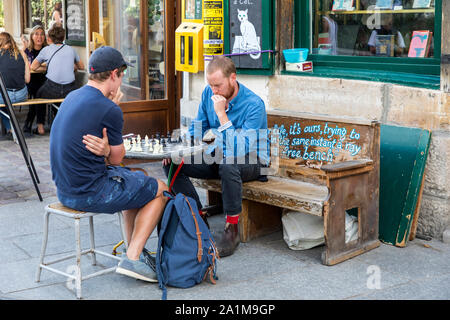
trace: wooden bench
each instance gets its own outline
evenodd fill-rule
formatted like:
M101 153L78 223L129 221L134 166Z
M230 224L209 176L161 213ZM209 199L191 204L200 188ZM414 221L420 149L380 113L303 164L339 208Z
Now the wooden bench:
M254 181L243 183L242 212L240 218L240 235L242 243L258 237L279 230L281 226L281 217L283 209L287 209L324 217L325 249L322 254L322 262L326 265L334 265L379 246L378 233L380 136L380 126L377 121L337 118L283 111L269 111L268 116L269 128L279 127L279 136L273 129L271 135L271 164L267 182ZM195 186L207 190L209 205L221 204L221 185L219 180L191 179ZM358 239L346 243L345 241L345 212L358 216Z

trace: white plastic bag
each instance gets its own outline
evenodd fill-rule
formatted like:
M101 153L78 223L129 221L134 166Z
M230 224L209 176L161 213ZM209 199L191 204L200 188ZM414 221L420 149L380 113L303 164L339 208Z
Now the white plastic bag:
M346 212L345 215L345 243L355 240L358 238L358 222L357 217L350 215Z
M282 215L283 237L289 248L293 250L305 250L324 244L324 236L323 217L316 216L299 212L285 210Z

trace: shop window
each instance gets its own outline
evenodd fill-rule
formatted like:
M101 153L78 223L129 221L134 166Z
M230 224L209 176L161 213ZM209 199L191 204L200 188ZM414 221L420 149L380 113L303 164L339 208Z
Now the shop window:
M309 1L297 0L295 9L296 47L305 47L310 49L309 60L313 61L315 75L348 77L402 83L409 85L420 85L433 88L439 86L441 34L441 0L315 0Z

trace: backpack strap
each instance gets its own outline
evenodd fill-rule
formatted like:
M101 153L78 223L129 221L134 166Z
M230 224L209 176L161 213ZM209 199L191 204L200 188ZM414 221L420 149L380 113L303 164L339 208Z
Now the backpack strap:
M188 200L184 194L183 196L191 211L191 213L195 223L197 239L198 243L198 247L197 258L199 263L201 262L203 254L203 250L202 245L201 235L202 233L200 232L197 220L195 216L195 214Z

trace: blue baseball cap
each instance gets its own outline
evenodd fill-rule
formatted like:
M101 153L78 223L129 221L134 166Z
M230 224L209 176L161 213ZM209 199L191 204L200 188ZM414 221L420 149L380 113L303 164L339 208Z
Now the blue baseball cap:
M125 61L121 53L117 49L107 46L102 46L94 51L91 56L89 60L89 73L96 73L108 71L111 71L120 67L124 65L133 66L133 65Z

